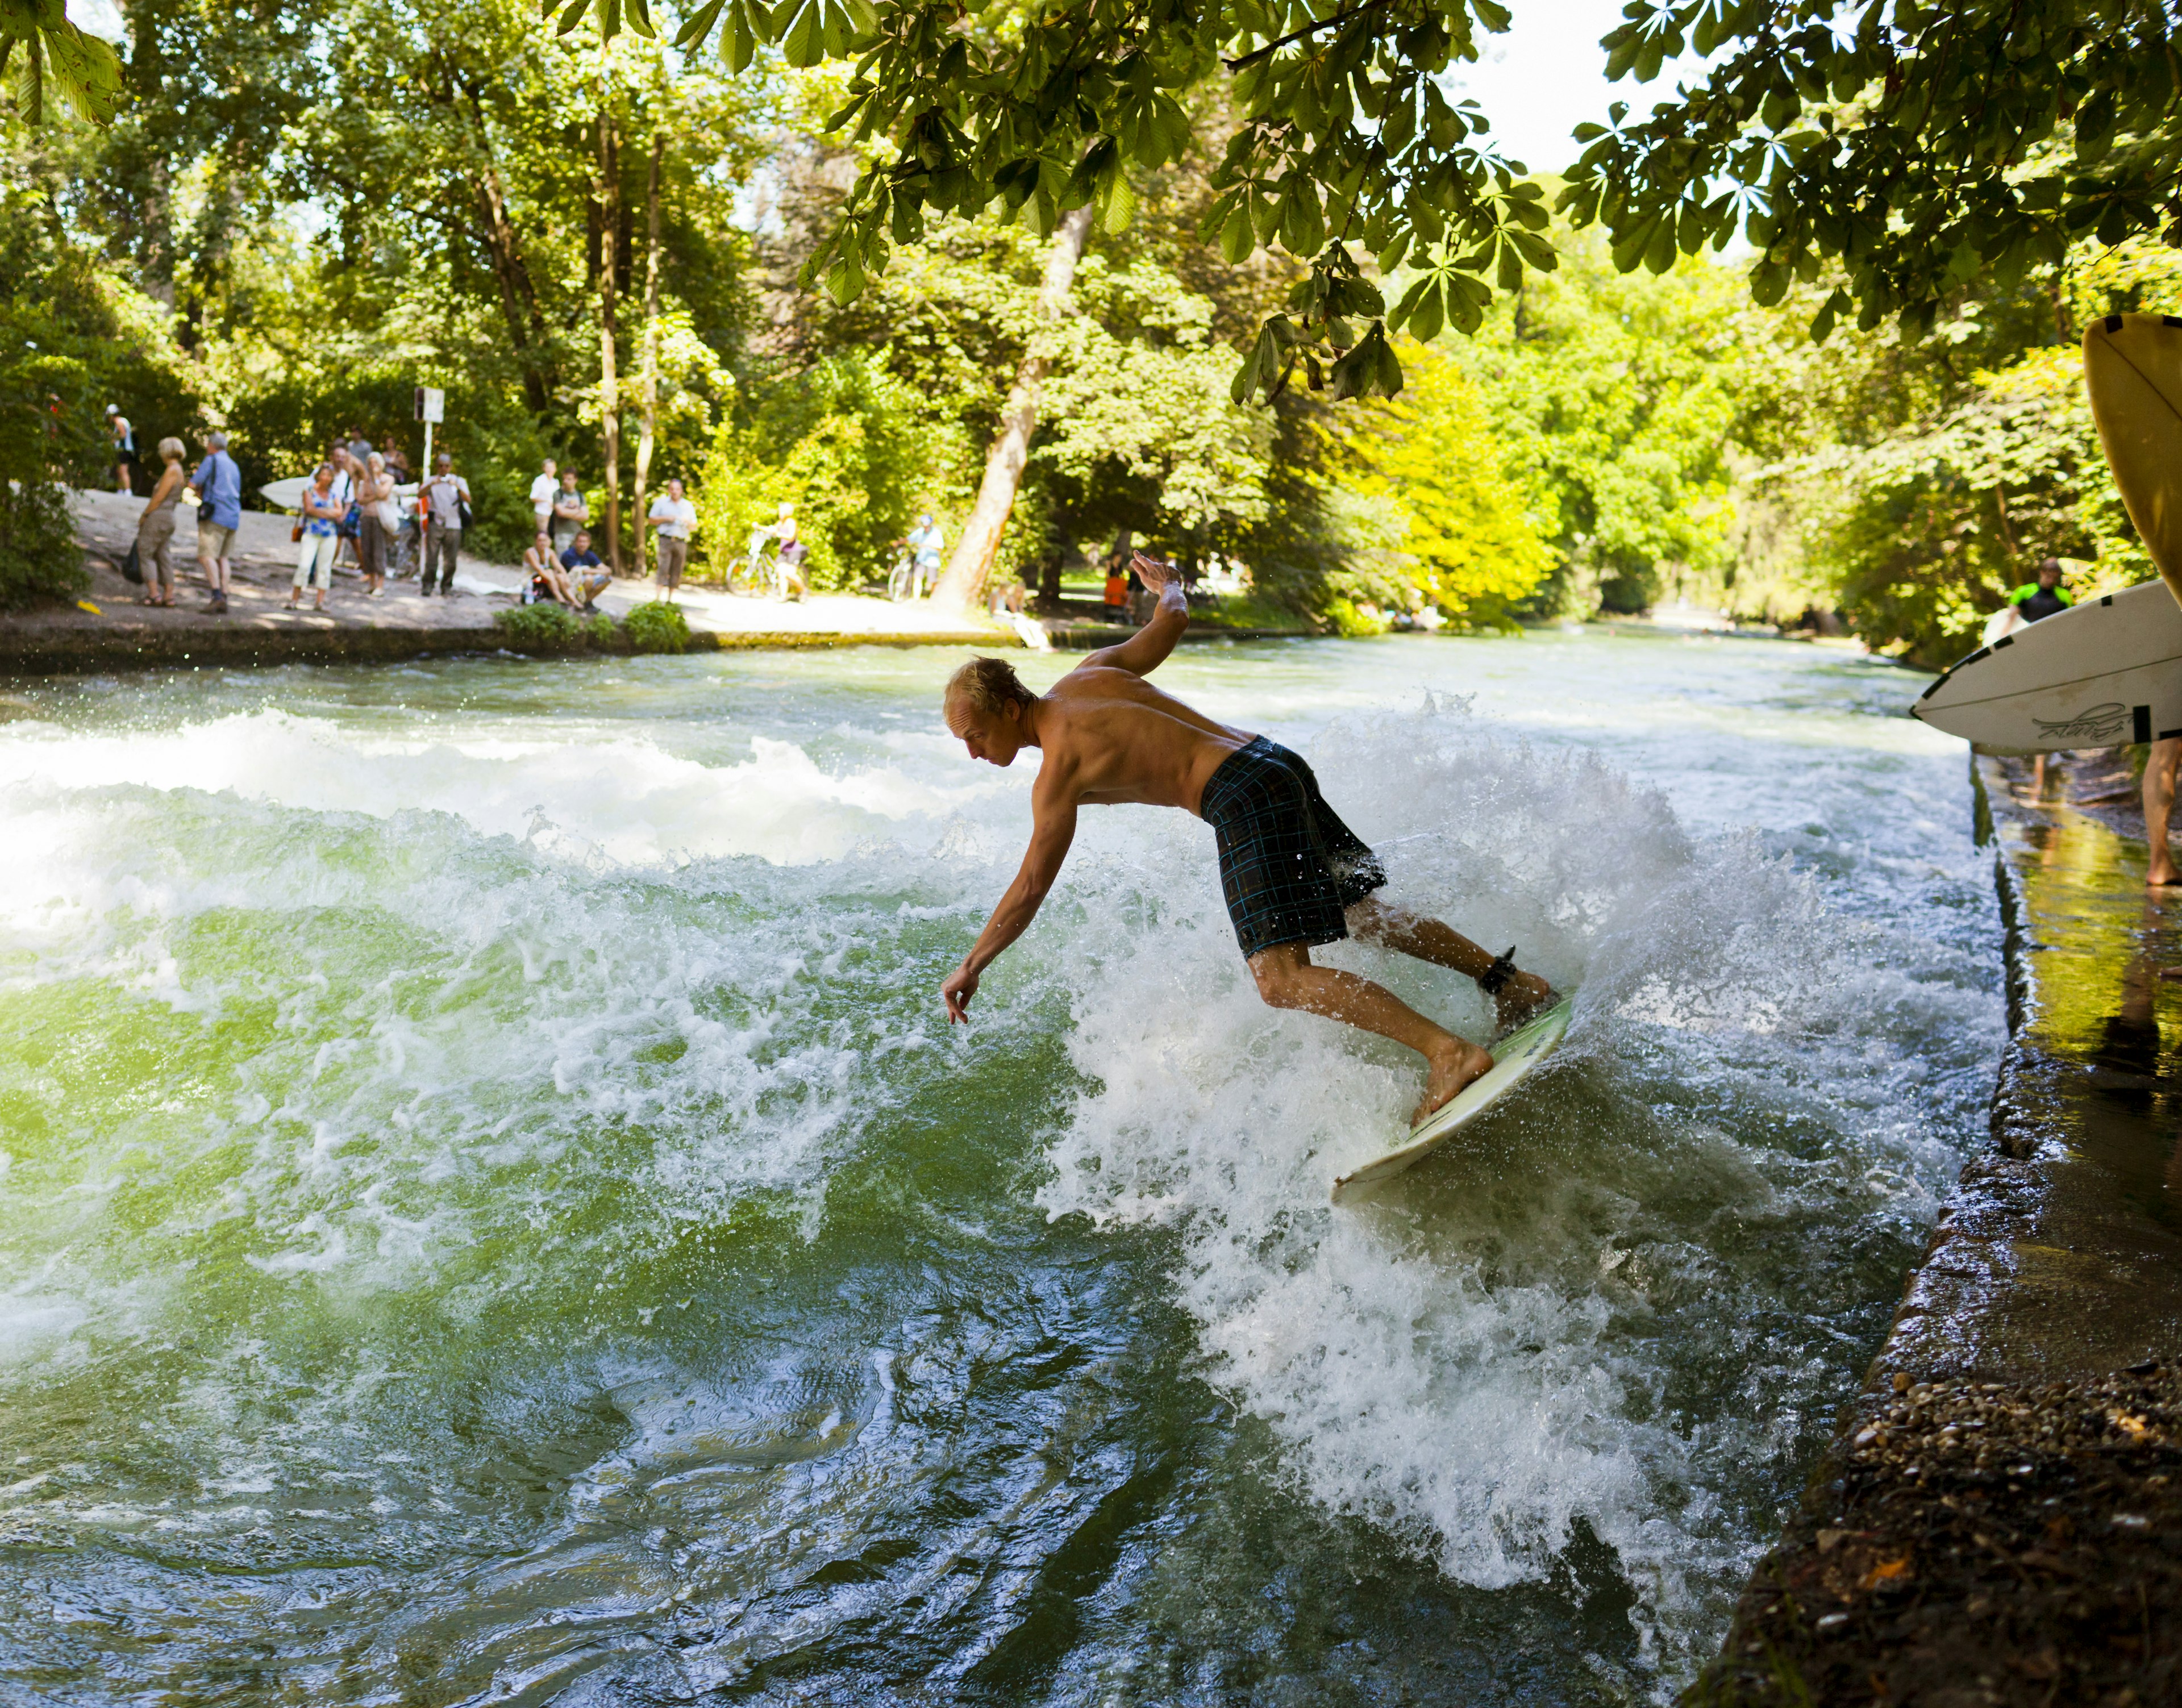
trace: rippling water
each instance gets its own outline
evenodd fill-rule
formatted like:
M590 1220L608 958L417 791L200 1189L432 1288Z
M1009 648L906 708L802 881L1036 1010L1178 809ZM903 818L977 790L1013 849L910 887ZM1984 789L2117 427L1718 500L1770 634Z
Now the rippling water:
M1161 677L1217 715L1304 749L1343 816L1385 850L1397 893L1579 992L1570 1041L1534 1096L1358 1208L1327 1206L1331 1176L1398 1131L1419 1073L1403 1051L1255 1001L1223 915L1205 827L1148 808L1094 811L1045 914L986 981L975 1026L950 1035L936 996L1020 856L1030 775L970 765L934 716L950 655L899 652L219 673L19 687L0 710L0 1689L72 1703L666 1702L1603 1703L1656 1700L1698 1663L1866 1362L1985 1106L2002 1027L1995 915L1959 747L1899 716L1916 679L1841 654L1766 643L1537 636L1188 650ZM1453 976L1348 944L1330 953L1472 1028L1483 1003Z

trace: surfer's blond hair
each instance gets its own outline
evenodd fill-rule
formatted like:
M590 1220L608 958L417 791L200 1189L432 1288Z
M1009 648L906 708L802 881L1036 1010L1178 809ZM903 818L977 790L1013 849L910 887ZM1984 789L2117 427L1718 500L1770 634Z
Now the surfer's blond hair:
M1020 679L1011 664L998 658L978 656L963 664L950 678L945 689L943 711L951 728L959 713L965 710L993 716L1001 716L1008 706L1027 707L1038 698Z

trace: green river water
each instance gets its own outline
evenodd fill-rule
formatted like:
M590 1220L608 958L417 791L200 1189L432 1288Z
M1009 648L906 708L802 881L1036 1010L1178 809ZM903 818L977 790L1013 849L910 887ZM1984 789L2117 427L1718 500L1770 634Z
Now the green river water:
M1959 747L1900 716L1921 680L1888 666L1788 644L1562 634L1186 649L1160 680L1220 716L1298 746L1408 900L1579 992L1570 1039L1531 1096L1359 1208L1328 1205L1331 1176L1399 1133L1419 1074L1403 1051L1255 1000L1223 914L1205 826L1150 808L1090 811L1059 891L951 1034L936 994L1020 857L1033 755L1005 774L969 762L937 721L941 650L215 672L14 685L0 705L0 1700L82 1705L547 1703L1580 1704L1658 1700L1698 1665L1858 1377L1985 1108L2003 1027L1996 910ZM1325 952L1470 1029L1484 1005L1453 976L1349 944Z

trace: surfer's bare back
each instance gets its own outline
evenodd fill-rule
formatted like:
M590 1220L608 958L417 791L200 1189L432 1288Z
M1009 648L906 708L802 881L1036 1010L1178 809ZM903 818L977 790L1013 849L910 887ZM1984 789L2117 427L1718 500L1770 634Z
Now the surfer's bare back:
M1420 1014L1380 985L1348 971L1312 965L1310 948L1353 935L1470 976L1493 997L1504 1029L1553 1001L1545 980L1515 970L1441 922L1385 905L1373 895L1387 881L1378 859L1325 804L1309 765L1281 745L1223 727L1144 680L1171 653L1188 620L1179 576L1171 566L1138 554L1132 567L1160 595L1156 615L1127 642L1094 653L1043 697L1032 694L1005 661L980 658L964 665L948 683L944 716L972 757L1005 768L1027 745L1044 752L1033 795L1033 831L1022 867L968 954L941 987L950 1021L965 1020L983 970L1026 930L1055 882L1084 804L1134 803L1177 807L1201 816L1215 828L1224 894L1243 953L1264 1000L1344 1021L1407 1045L1426 1058L1428 1082L1414 1118L1421 1121L1493 1065L1490 1053Z

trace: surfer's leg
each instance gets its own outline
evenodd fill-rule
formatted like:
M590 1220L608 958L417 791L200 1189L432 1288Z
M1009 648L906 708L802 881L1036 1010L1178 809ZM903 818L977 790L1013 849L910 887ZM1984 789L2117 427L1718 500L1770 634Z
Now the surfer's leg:
M2182 738L2168 738L2152 743L2142 782L2142 802L2149 854L2147 887L2166 887L2182 882L2169 846L2168 830L2174 795L2178 759L2182 760Z
M1307 944L1295 942L1275 945L1249 958L1248 963L1264 1000L1273 1007L1300 1009L1348 1023L1407 1046L1426 1057L1429 1072L1425 1093L1412 1117L1413 1124L1437 1108L1493 1065L1492 1054L1425 1018L1377 983L1341 970L1312 965Z
M1380 902L1376 896L1368 896L1348 908L1345 916L1351 936L1450 969L1473 979L1483 979L1493 965L1497 957L1441 921ZM1506 1031L1558 1000L1555 991L1543 977L1513 970L1494 998L1497 1025Z

